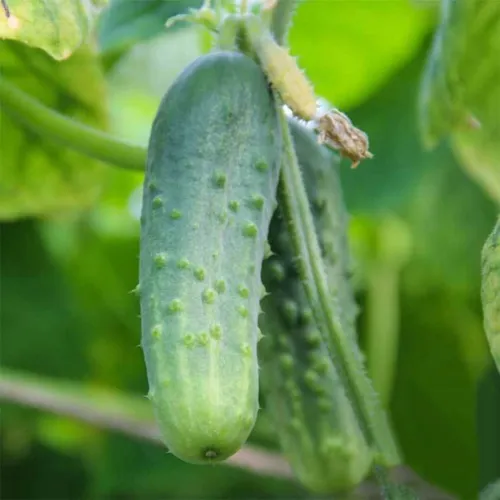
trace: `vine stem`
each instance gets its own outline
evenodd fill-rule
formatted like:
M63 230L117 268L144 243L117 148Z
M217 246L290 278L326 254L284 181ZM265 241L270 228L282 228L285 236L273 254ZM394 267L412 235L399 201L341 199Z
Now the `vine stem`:
M391 467L399 465L401 461L397 445L390 424L370 381L366 374L359 350L342 329L329 292L320 248L314 228L314 224L287 120L283 109L280 109L280 117L283 135L284 153L278 199L284 215L297 259L297 263L306 294L317 323L326 326L326 330L320 329L348 395L368 442L372 444L377 452L375 460L379 465Z
M42 104L9 82L4 78L0 78L0 107L13 118L35 133L48 137L88 156L126 169L144 171L146 162L146 152L145 148L128 144L117 139L105 133L80 123L57 112Z
M118 395L104 391L100 394L94 390L92 394L82 394L81 388L75 390L76 383L49 380L30 374L0 370L0 401L48 412L70 418L103 429L119 432L129 437L141 439L159 446L164 446L152 415L146 417L138 407L138 396ZM219 465L243 469L260 475L294 481L294 477L286 461L279 455L254 446L245 446L235 455ZM457 500L428 484L407 467L399 467L389 472L395 482L415 484L423 494L422 498L431 498L435 500ZM378 492L377 486L371 481L365 481L353 494L352 498L358 500L374 498Z
M125 411L124 408L136 398L128 396L123 398L122 404L116 405L100 402L106 399L104 394L100 397L73 395L68 391L52 389L47 382L43 383L14 374L2 372L0 374L0 401L4 401L35 408L75 419L99 428L108 429L164 447L159 430L152 418L137 415L132 411ZM246 469L265 476L279 477L284 479L293 480L294 476L288 464L280 455L252 446L246 446L224 463L227 466Z
M391 399L395 376L399 336L399 269L387 263L378 263L368 271L368 283L366 313L368 335L366 348L368 363L368 371L385 408L389 407Z

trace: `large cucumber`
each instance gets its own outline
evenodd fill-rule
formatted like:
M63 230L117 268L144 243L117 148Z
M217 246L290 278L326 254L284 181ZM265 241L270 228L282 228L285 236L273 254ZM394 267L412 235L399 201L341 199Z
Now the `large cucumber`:
M486 241L482 251L482 301L484 316L484 327L492 355L498 370L500 371L500 216L493 230Z
M264 336L260 346L262 387L265 395L266 408L274 419L276 431L284 452L301 482L311 490L320 493L333 493L354 487L367 473L372 461L372 455L363 434L320 332L323 326L315 323L306 295L296 269L287 228L278 209L271 223L269 241L274 255L264 262L263 279L269 294L262 302L264 313L260 320ZM353 349L356 348L355 335L356 306L349 278L350 261L346 234L347 216L340 187L337 157L317 144L312 133L296 122L290 121L291 130L306 189L314 215L315 225L327 269L329 286L334 304L339 312L341 324L353 340Z
M165 443L173 454L187 462L200 463L223 460L236 452L246 440L254 424L258 408L258 369L257 354L259 302L261 291L261 268L270 220L274 209L281 154L281 135L276 104L262 71L250 58L235 52L215 52L198 59L185 70L163 98L151 131L143 198L140 262L142 340L152 401Z

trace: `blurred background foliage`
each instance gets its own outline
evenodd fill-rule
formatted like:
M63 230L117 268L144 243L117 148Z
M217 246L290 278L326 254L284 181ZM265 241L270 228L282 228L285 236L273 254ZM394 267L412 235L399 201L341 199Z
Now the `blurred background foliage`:
M376 2L308 0L300 5L290 37L291 48L321 96L348 113L355 124L368 133L375 158L353 172L346 164L341 175L351 219L352 244L357 262L358 298L363 311L359 320L362 345L367 348L378 340L381 326L389 323L397 339L395 382L388 404L408 465L424 478L463 499L476 499L478 490L500 475L500 389L484 338L479 297L479 256L482 245L493 225L499 207L471 177L447 140L431 152L424 150L418 134L417 111L419 87L438 20L438 3L403 0ZM87 389L97 388L138 395L128 412L144 412L139 396L146 394L146 376L139 344L140 330L138 302L131 292L137 284L139 218L142 175L104 166L29 135L0 112L2 177L0 203L2 217L0 249L1 269L0 310L2 367L60 380L70 380ZM199 29L179 23L174 30L164 30L165 19L201 3L194 0L149 1L113 0L98 20L94 41L60 64L41 52L14 42L0 42L0 57L6 76L50 106L139 145L147 145L150 126L162 95L183 68L201 54L206 39ZM1 434L1 494L4 499L67 498L274 498L307 497L296 485L225 467L207 468L185 465L158 448L53 415L2 403ZM254 432L253 442L273 444L264 423ZM378 293L393 286L389 299L376 302L375 320L370 306ZM24 168L16 167L24 143Z

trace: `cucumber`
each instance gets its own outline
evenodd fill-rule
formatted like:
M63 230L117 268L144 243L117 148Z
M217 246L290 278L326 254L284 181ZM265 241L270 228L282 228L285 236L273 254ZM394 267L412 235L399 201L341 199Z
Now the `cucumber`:
M488 340L491 352L497 368L500 372L500 216L494 228L486 241L482 251L482 300L485 332Z
M283 450L300 481L313 492L329 494L347 490L355 486L366 476L372 463L373 455L365 439L320 332L322 326L315 323L306 295L294 264L294 258L286 226L278 208L271 223L269 242L274 255L265 261L263 268L263 280L269 295L261 302L265 314L259 319L264 336L259 348L261 364L261 381L266 407L274 420L275 428ZM289 122L306 189L311 206L328 276L329 288L339 313L342 326L353 340L353 349L357 349L355 324L357 309L349 278L351 264L346 233L347 214L343 203L338 170L339 158L316 143L314 134L295 122Z
M256 63L241 53L220 51L200 57L179 76L162 100L151 130L143 195L140 259L140 281L142 341L149 385L149 394L165 444L175 456L189 463L204 463L224 460L236 452L245 441L254 425L258 409L258 369L257 352L259 303L262 285L260 276L270 220L274 209L281 157L281 133L275 101L264 75Z

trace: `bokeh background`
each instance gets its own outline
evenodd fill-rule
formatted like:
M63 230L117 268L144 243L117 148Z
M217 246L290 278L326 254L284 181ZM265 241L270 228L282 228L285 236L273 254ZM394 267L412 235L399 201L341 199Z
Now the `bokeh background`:
M291 50L322 97L349 114L355 124L368 133L375 158L352 171L346 162L341 174L345 197L350 214L352 246L357 264L357 296L363 312L359 319L361 342L369 359L377 350L377 341L389 333L397 342L393 388L384 395L408 464L426 480L464 499L476 499L478 490L500 475L500 381L493 367L483 333L480 297L480 251L499 210L486 191L469 176L463 162L445 140L432 151L424 150L419 132L417 105L422 76L439 18L439 2L414 0L361 1L307 0L300 4L290 36ZM132 292L138 280L139 222L142 174L108 166L55 146L42 137L29 135L0 114L2 179L22 188L0 191L1 271L0 294L1 359L4 376L38 383L99 407L127 394L124 411L150 420L145 371L141 351L138 301ZM0 431L2 499L276 498L308 498L308 494L293 483L227 467L187 466L158 447L70 419L2 401ZM14 42L0 41L0 58L8 75L27 91L58 111L104 128L116 136L145 147L159 100L181 70L205 50L210 40L199 28L180 23L167 32L164 21L200 1L112 0L98 22L93 42L59 64L42 52ZM276 449L264 413L251 441ZM384 366L382 349L377 367Z

